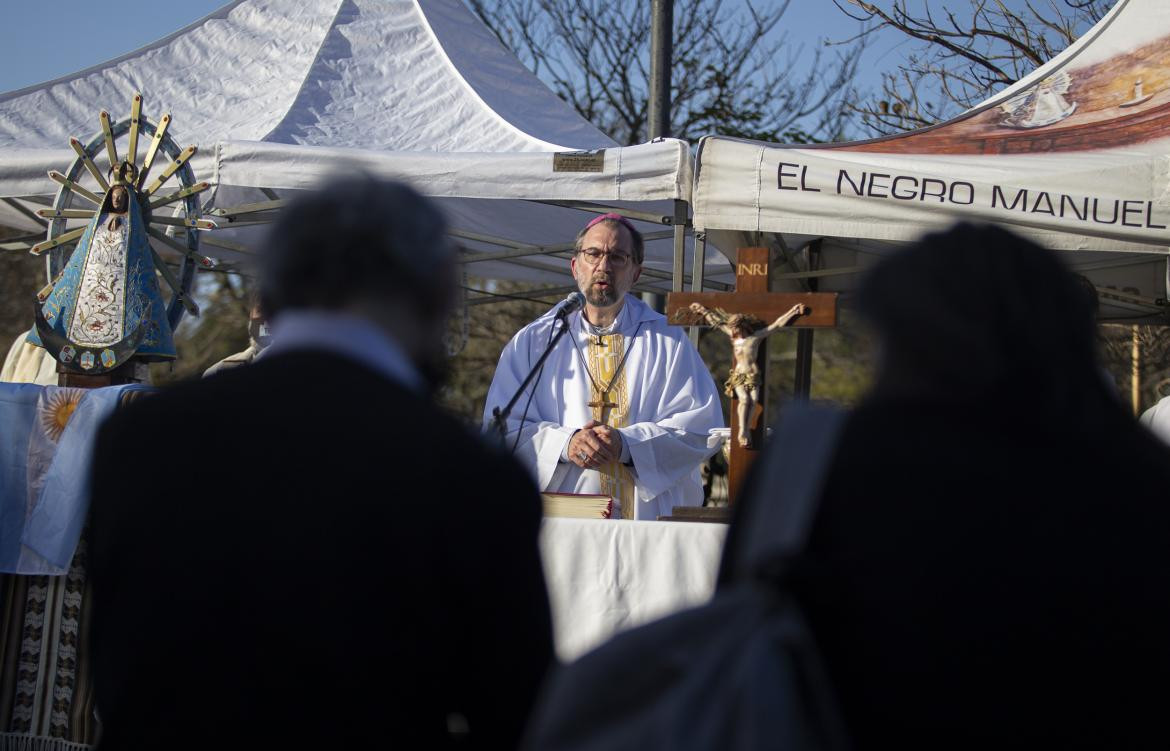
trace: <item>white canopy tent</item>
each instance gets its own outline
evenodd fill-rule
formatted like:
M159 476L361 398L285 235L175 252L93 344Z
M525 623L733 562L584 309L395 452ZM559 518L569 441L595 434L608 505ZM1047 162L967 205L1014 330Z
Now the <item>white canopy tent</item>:
M29 231L29 237L5 245L17 249L31 244L44 227L30 211L47 205L59 187L45 175L49 170L64 170L75 157L68 138L86 140L99 129L98 111L108 110L114 120L126 117L135 91L143 93L143 113L156 121L166 111L174 118L170 132L180 144L199 148L191 162L196 178L213 186L201 196L205 216L221 227L204 235L201 250L228 268L243 268L262 229L283 200L333 174L358 169L407 180L445 206L469 273L483 277L571 285L565 251L590 214L613 207L639 220L648 237L644 288L668 289L683 278L683 235L692 177L692 159L686 142L670 139L620 148L548 90L457 0L237 0L190 26L132 53L59 79L0 96L0 223ZM93 161L104 171L104 153Z
M694 198L694 225L726 247L745 244L734 233L769 233L793 264L780 278L796 289L816 279L822 291L849 291L864 268L899 245L959 220L997 223L1065 253L1071 265L1095 284L1101 296L1103 319L1166 322L1170 225L1170 6L1162 0L1119 0L1110 13L1072 46L1014 86L949 122L914 132L864 142L793 147L714 136L704 138L699 147Z

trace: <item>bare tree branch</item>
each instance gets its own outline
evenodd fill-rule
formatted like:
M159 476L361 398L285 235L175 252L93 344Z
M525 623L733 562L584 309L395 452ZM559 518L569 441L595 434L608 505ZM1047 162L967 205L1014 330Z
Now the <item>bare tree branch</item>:
M852 114L848 104L856 97L853 82L865 38L829 49L820 44L810 54L804 45L791 45L779 26L789 1L768 4L757 0L676 0L674 15L671 134L693 140L710 133L783 141L833 140L842 137ZM648 120L650 7L642 0L466 0L478 17L568 104L621 144L645 141Z
M1024 0L1010 5L1003 0L953 0L937 18L926 3L915 0L833 0L843 14L866 25L860 36L867 37L888 30L917 41L917 45L897 70L883 73L882 93L874 100L850 107L870 135L884 135L939 122L981 102L997 90L1009 86L1060 52L1106 13L1116 0ZM857 37L842 42L852 45Z

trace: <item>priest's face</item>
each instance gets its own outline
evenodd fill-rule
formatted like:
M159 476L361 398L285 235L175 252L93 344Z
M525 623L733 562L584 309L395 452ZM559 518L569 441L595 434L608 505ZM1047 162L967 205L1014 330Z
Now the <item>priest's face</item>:
M641 265L634 263L632 252L632 237L626 228L616 223L605 221L590 228L582 238L581 249L570 262L574 277L588 304L596 308L608 308L620 304L640 275Z

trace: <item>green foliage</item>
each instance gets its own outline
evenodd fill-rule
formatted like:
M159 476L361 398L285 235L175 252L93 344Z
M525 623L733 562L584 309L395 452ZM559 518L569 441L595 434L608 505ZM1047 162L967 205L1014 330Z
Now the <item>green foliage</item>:
M450 322L452 336L460 339L464 320L467 325L467 339L463 347L450 361L449 380L438 396L440 405L470 425L477 426L481 421L488 389L503 347L519 329L548 310L555 298L538 299L539 291L521 283L509 282L493 282L471 278L467 285L478 290L487 290L502 295L514 295L525 299L511 299L502 296L499 302L461 307Z
M7 354L9 347L17 337L26 334L33 325L35 296L46 282L45 260L20 250L0 250L0 344L3 354ZM8 228L0 227L0 241L25 234Z
M1139 414L1152 406L1165 396L1170 395L1170 327L1122 324L1104 324L1099 327L1101 360L1103 366L1111 378L1120 399L1129 408L1133 408L1134 367L1135 363L1134 336L1136 330L1138 346L1136 354L1138 397L1135 414Z
M151 382L158 385L199 378L206 369L223 358L247 348L249 341L247 329L249 309L248 301L252 282L246 277L233 274L201 273L196 276L196 297L201 309L200 317L184 316L174 335L178 359L173 363L159 363L151 366Z
M817 329L813 332L811 390L810 399L815 402L826 402L848 407L857 404L869 388L873 378L874 360L872 343L864 329L850 311L844 310L839 313L839 326L834 329ZM764 418L770 423L779 418L785 404L795 399L798 329L781 329L768 338L767 402L768 412ZM705 329L700 339L700 353L708 364L721 389L730 369L730 345L725 334ZM730 415L729 398L723 396L725 415Z

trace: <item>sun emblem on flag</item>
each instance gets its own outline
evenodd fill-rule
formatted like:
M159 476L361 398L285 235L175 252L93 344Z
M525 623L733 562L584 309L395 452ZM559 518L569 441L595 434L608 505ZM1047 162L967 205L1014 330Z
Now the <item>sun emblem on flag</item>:
M61 388L52 390L52 394L47 396L45 407L41 415L41 426L45 433L53 442L57 442L84 394L84 390L75 388Z

